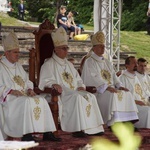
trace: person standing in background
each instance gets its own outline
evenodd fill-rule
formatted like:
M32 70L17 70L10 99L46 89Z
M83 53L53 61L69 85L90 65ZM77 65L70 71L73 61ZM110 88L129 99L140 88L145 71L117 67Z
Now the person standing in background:
M24 20L25 8L24 2L25 1L21 0L19 5L18 6L19 19L22 20Z
M149 1L147 14L148 17L150 17L150 0Z
M14 12L14 9L12 7L12 3L13 2L9 1L7 7L9 9L8 13L11 17L12 13L13 10Z

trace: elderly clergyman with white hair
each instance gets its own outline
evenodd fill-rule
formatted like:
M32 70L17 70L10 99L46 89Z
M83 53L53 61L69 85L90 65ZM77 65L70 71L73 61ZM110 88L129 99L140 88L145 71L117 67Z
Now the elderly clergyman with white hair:
M103 32L99 31L93 35L91 39L92 45L93 45L91 54L85 61L83 68L81 78L82 76L83 81L86 86L95 86L97 89L97 93L95 94L101 111L104 122L107 126L111 126L116 122L125 122L129 121L134 122L138 120L137 111L138 111L131 93L125 88L121 85L121 83L117 77L112 65L111 62L104 58L103 56L105 49L105 38Z
M96 99L94 95L85 91L85 86L82 81L82 80L77 71L74 67L72 63L71 63L66 59L68 51L68 46L67 35L65 31L62 27L61 27L51 34L54 45L54 52L52 56L52 58L47 59L43 65L41 69L40 78L39 88L42 90L46 87L52 87L56 89L57 91L61 93L61 95L59 98L59 114L61 127L63 131L72 132L74 137L85 137L86 133L90 135L96 134L98 135L102 135L104 131L103 126L103 121L98 106Z
M48 104L46 100L35 94L33 90L33 83L28 79L28 75L27 74L24 70L22 66L18 63L19 55L19 43L16 35L14 32L10 32L7 36L3 36L2 40L4 49L4 55L1 57L0 62L0 102L3 108L4 116L4 131L8 136L13 137L22 137L22 141L31 141L35 139L32 137L32 133L38 132L39 133L44 133L43 136L43 140L54 141L60 141L60 138L56 138L52 132L56 130L52 115Z

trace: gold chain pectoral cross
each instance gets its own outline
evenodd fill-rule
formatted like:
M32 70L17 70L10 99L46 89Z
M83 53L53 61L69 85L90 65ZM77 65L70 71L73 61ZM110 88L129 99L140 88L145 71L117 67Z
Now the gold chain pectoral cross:
M73 81L73 78L71 74L67 72L64 72L62 73L63 79L68 85L69 83L70 88L73 89L74 89L74 86L72 85Z

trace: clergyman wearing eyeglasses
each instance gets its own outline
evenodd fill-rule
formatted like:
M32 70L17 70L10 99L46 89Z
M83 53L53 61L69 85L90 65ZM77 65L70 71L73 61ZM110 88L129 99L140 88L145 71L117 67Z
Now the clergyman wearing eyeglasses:
M61 27L51 34L54 45L54 52L51 58L47 59L41 68L40 77L39 87L42 91L45 87L52 87L56 89L61 94L59 97L59 116L60 120L61 128L63 131L72 132L74 137L84 137L88 135L95 135L95 134L99 136L103 134L104 134L103 123L103 122L100 111L98 107L97 101L94 95L89 93L85 90L85 86L82 81L82 80L77 71L74 67L73 64L66 59L68 52L68 46L67 35L65 31L62 27Z

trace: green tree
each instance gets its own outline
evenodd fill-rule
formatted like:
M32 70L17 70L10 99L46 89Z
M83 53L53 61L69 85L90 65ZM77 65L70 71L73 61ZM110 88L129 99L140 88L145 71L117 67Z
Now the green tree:
M81 0L25 0L24 2L26 6L27 14L25 15L25 19L28 20L32 18L37 18L37 20L41 22L45 19L47 18L52 22L54 22L56 17L57 16L60 5L66 5L67 7L67 12L70 10L78 12L78 14L75 18L76 23L89 24L93 25L93 9L94 1L92 0L85 0L87 1ZM148 0L123 0L123 7L121 25L121 30L131 30L136 31L145 29L145 23L147 19L146 13L147 11L148 4ZM13 9L15 10L11 13L14 17L18 18L18 6L19 0L11 0Z
M67 1L65 0L31 0L33 1L29 0L26 0L27 8L29 12L29 16L31 16L31 18L37 18L40 22L47 18L52 22L54 22L56 16L56 12L58 12L58 7L59 9L60 5L67 5Z
M91 19L92 17L93 19L93 9L94 1L88 0L85 1L81 0L70 0L68 6L67 5L68 10L70 10L78 12L78 14L75 19L77 19L74 21L85 24L90 23Z
M121 24L121 30L127 30L136 31L145 30L146 28L146 23L145 25L147 18L146 14L148 5L148 0L131 0L133 1L124 0L123 7L122 17Z
M76 21L78 21L80 23L89 23L93 17L93 7L94 1L88 0L85 1L81 0L75 0L77 1L71 0L26 0L25 3L26 8L27 12L26 16L26 20L28 20L32 18L37 18L37 20L41 22L42 21L46 18L50 19L51 22L54 22L55 19L58 13L58 12L60 5L66 5L69 12L69 10L77 11L80 14L76 16ZM14 10L13 15L15 17L19 16L18 15L18 6L19 0L12 0ZM69 1L69 5L68 3Z
M19 0L8 0L12 2L12 6L13 10L10 14L9 12L10 15L16 18L18 18L18 8Z

